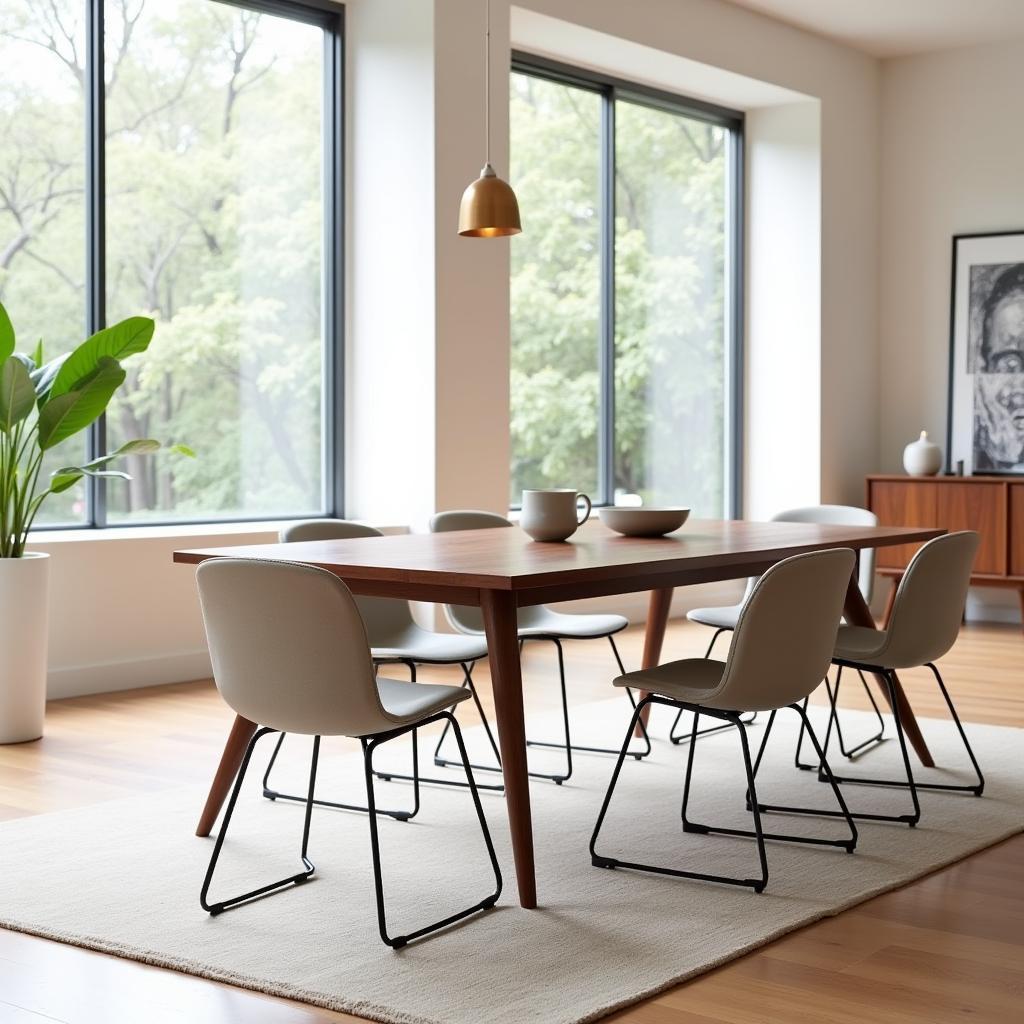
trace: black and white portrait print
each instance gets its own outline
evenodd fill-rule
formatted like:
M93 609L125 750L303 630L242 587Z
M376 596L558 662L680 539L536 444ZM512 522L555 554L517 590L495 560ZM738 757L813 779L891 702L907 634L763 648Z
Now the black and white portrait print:
M953 307L950 412L950 463L962 458L970 472L1024 474L1024 233L981 236L961 236L954 240L954 302Z
M968 346L968 371L974 373L974 469L981 472L1024 471L1024 263L974 265L970 269L970 316Z

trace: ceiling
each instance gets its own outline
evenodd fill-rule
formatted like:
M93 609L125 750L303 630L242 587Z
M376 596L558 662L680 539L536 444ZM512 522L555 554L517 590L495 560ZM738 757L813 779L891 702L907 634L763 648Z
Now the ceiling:
M990 42L1014 35L1024 35L1024 0L729 0L735 4L832 39L877 57L892 57Z

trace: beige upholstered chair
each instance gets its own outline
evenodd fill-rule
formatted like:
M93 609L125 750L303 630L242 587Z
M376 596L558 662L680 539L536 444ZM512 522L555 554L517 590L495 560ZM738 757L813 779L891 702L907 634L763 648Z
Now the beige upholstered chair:
M466 757L460 730L449 708L470 696L465 688L412 683L377 677L359 611L348 588L335 576L318 568L297 564L244 559L225 559L202 562L196 575L216 684L225 700L237 713L260 725L245 752L218 835L200 895L201 906L212 914L309 879L316 869L307 855L321 735L359 737L363 748L366 793L379 927L382 940L394 948L493 905L501 891L501 876L470 767L466 776L494 874L495 891L467 909L397 937L387 935L373 777L373 753L379 745L430 723L449 720L465 761ZM312 756L301 849L302 871L238 896L210 901L209 889L254 748L263 735L276 731L313 736Z
M935 662L950 650L958 636L979 538L977 532L965 531L941 536L923 545L911 560L897 590L887 629L873 629L844 625L840 627L833 658L836 666L880 673L886 679L894 705L894 716L906 771L906 780L890 780L859 777L836 777L839 782L898 787L910 790L914 813L894 818L912 825L921 817L917 789L970 792L979 797L985 788L983 775ZM892 671L925 666L932 672L959 733L976 776L976 781L967 785L924 783L914 780L893 689ZM831 718L824 746L827 753L832 725ZM884 819L884 815L854 815Z
M817 505L786 510L773 516L771 521L778 522L874 527L878 525L877 516L869 510L853 506L831 505ZM851 760L884 738L884 721L873 694L861 672L860 681L874 710L878 728L854 745L847 746L838 714L838 679L834 690L826 675L824 682L835 721L836 732L842 754ZM756 582L756 577L748 580L745 594L740 603L730 606L696 608L687 613L687 618L691 621L715 628L705 656L709 658L720 634L733 630L744 603ZM875 549L866 549L861 552L858 579L859 585L866 602L870 603L874 586ZM794 758L796 766L805 770L817 769L816 765L803 763L800 758L804 732L801 726L798 736ZM681 712L676 718L670 731L670 740L677 745L689 739L688 733L677 733ZM701 735L729 727L717 726L698 731Z
M426 629L415 623L408 602L399 599L353 595L364 623L375 664L402 663L408 668L411 680L416 682L417 664L460 665L463 675L463 685L471 694L494 756L498 759L498 746L471 676L476 662L488 656L484 636L442 633ZM280 538L283 543L338 540L384 536L380 530L368 525L337 519L318 519L292 523L281 531ZM462 787L467 784L456 778L426 777L419 775L417 735L413 733L413 774L376 770L376 776L385 780L400 779L414 781L414 806L411 812L403 810L379 812L404 820L414 817L419 807L419 782ZM266 798L304 801L304 797L281 793L270 786L270 776L284 740L283 732L279 737L264 776L263 787ZM446 727L437 743L434 758L441 765L441 746L448 731ZM503 791L503 784L478 784L479 789ZM347 808L347 805L327 800L316 800L319 805Z
M754 827L753 831L710 826L692 821L686 817L697 743L689 744L682 805L683 831L691 833L755 837L762 871L759 877L738 878L650 865L616 859L597 852L598 837L622 767L626 745L645 705L653 702L693 713L692 733L695 737L702 715L739 727L742 711L770 711L768 731L779 709L789 707L800 716L828 779L832 776L801 702L816 687L827 670L855 557L850 549L835 549L794 556L775 565L757 580L737 619L734 639L726 662L689 658L616 678L615 684L650 691L635 711L590 841L591 862L603 868L623 867L750 887L760 893L769 881L765 839L838 847L853 852L858 834L837 784L832 786L840 811L778 807L783 810L844 817L850 838L832 839L763 832L755 783L756 770L765 750L763 744L756 763L752 766L746 729L738 727Z
M572 750L596 753L618 754L618 750L601 747L583 746L571 742L565 669L562 642L568 640L608 639L620 673L625 670L613 636L628 626L628 619L618 614L584 614L559 612L546 606L533 606L518 609L517 615L520 650L527 641L552 642L557 653L563 717L564 740L560 742L528 740L527 746L561 749L566 751L566 770L555 774L531 771L531 776L549 779L560 785L572 776ZM473 510L455 510L435 514L430 521L430 532L442 532L511 527L512 523L504 517L490 512ZM450 624L462 634L481 637L485 632L480 608L463 606L445 605L445 614ZM642 748L628 752L638 760L650 753L651 748L646 728L642 726ZM495 766L475 764L476 769L495 771ZM631 691L627 690L629 699L635 708L635 699Z

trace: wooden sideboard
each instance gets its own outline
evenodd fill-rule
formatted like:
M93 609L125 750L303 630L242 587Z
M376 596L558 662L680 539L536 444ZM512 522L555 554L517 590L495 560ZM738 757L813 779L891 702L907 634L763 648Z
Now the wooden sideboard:
M976 586L1010 586L1018 589L1024 627L1024 477L959 477L951 476L917 477L902 475L872 475L867 478L867 507L877 515L881 525L939 527L951 531L969 529L978 531L981 538L971 582ZM876 560L878 573L899 579L915 549L914 545L878 549Z

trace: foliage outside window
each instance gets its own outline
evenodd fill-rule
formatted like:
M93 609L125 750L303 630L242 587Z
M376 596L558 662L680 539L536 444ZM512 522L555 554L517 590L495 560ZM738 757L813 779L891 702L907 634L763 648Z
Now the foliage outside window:
M0 132L0 300L31 335L47 338L51 358L83 333L138 312L156 320L156 336L145 363L133 368L86 450L52 453L54 465L75 465L92 453L141 435L186 441L198 451L196 460L150 460L130 455L131 484L105 491L78 487L56 498L45 514L51 523L125 523L302 515L334 511L333 475L325 456L331 409L329 337L334 342L336 213L327 158L338 140L331 98L339 72L330 56L339 17L313 5L202 0L4 0L0 13ZM101 136L90 140L88 124L100 126Z
M735 318L728 314L738 269L732 242L739 117L695 112L684 103L589 79L576 80L570 71L523 65L511 76L511 181L519 196L525 231L512 247L512 502L518 504L522 488L575 486L605 503L684 504L709 517L731 513L735 500L732 482L735 460L729 420L733 395Z

